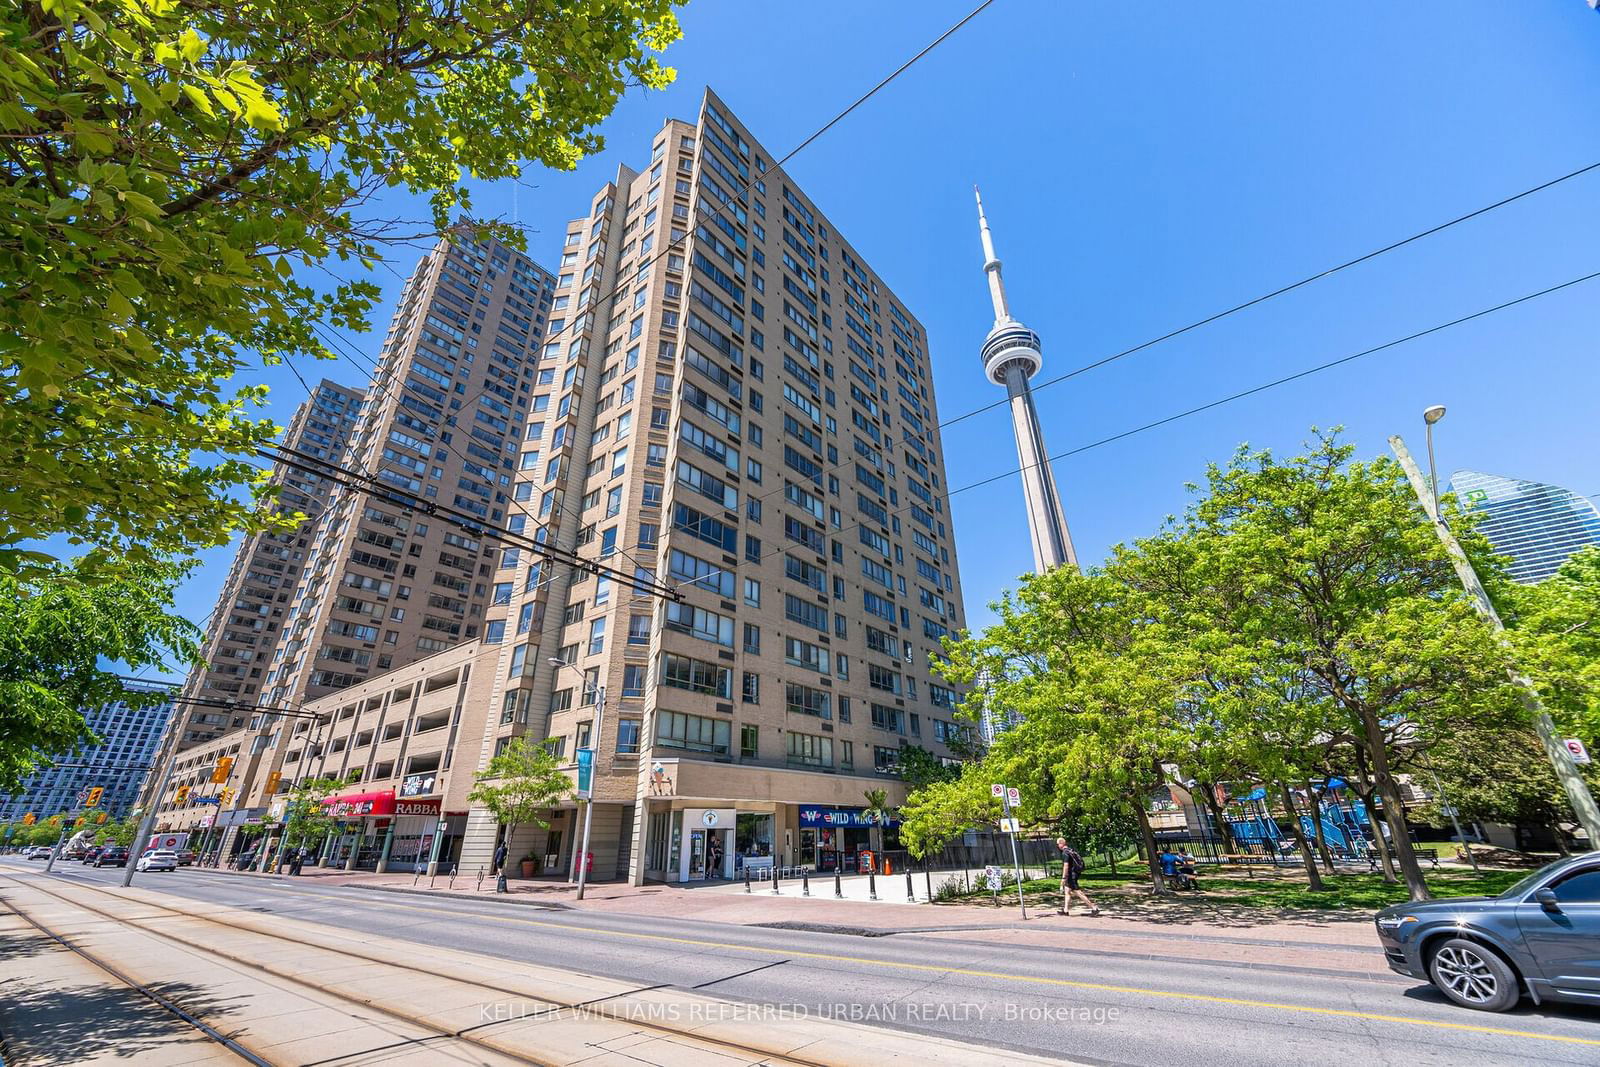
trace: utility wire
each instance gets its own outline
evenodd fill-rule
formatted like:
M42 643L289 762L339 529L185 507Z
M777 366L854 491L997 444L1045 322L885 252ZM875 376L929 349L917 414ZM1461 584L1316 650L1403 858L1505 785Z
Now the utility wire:
M1286 384L1305 378L1581 284L1600 278L1599 270L1477 311L1395 339L1228 395L1096 440L1049 457L1044 463L1054 463ZM1022 473L1038 465L1029 463L937 494L947 501L957 495ZM695 579L681 582L673 588L679 589L701 583L721 573L733 573L726 568L719 568ZM777 545L760 557L761 561L779 552L787 551L787 545ZM840 534L864 526L863 522L858 521L835 531ZM903 514L916 505L908 505L889 511L890 515Z

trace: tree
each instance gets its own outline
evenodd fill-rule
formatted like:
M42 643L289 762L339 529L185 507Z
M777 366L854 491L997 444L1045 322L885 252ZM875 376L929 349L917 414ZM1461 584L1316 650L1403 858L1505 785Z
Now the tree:
M984 771L980 766L969 763L958 778L934 780L911 792L900 810L900 839L910 855L920 859L942 850L969 829L993 829L1001 814L1000 802L990 794L989 785L981 780Z
M909 791L916 791L936 782L954 780L960 777L961 771L959 766L945 763L930 751L918 745L911 745L899 750L898 770Z
M1146 583L1149 608L1177 640L1196 650L1202 670L1189 694L1210 706L1221 731L1259 737L1266 742L1257 759L1261 774L1278 786L1308 774L1307 747L1335 750L1354 765L1353 785L1368 782L1381 801L1399 866L1414 898L1427 898L1427 889L1408 840L1397 774L1439 740L1465 728L1519 723L1522 714L1509 678L1510 654L1472 607L1398 465L1384 456L1370 463L1352 462L1354 448L1331 434L1318 436L1307 454L1280 464L1268 453L1240 449L1229 464L1208 466L1206 491L1181 520L1135 550L1147 559L1180 544L1188 569L1182 580ZM1454 516L1470 552L1486 554L1467 517ZM1142 580L1151 572L1131 569Z
M88 0L16 0L0 18L0 400L0 465L9 473L0 502L0 570L41 563L10 549L61 533L140 562L223 543L232 531L267 521L241 487L262 485L249 457L277 428L251 414L264 388L228 384L253 361L327 356L317 324L363 329L380 292L372 282L339 278L340 263L371 270L387 248L440 234L472 209L463 179L516 179L526 159L564 170L603 146L595 129L629 87L663 88L673 75L653 56L680 36L670 0L470 0L374 4L297 0L92 3ZM427 223L405 223L374 200L388 189L426 204ZM511 222L479 221L473 229L521 246L523 233Z
M1554 575L1537 585L1512 587L1498 596L1497 601L1508 605L1509 634L1518 653L1519 665L1532 677L1548 710L1566 733L1600 747L1600 546L1588 546L1567 559Z
M935 662L944 677L959 685L983 682L967 694L959 714L975 721L987 711L1020 715L1020 721L996 736L980 767L987 780L1020 788L1020 817L1027 822L1054 822L1068 816L1109 825L1127 817L1136 822L1147 853L1154 855L1154 836L1148 820L1148 799L1170 781L1168 763L1188 723L1179 711L1184 682L1193 674L1190 649L1169 639L1164 625L1151 618L1138 591L1115 574L1064 567L1023 578L1021 587L993 606L999 620L980 634L945 640L946 662ZM1164 890L1158 866L1151 864L1153 888Z
M882 829L894 817L895 812L888 802L886 790L876 788L864 790L865 806L861 815L869 824L870 844L875 856L882 856ZM881 858L877 864L881 868Z
M99 741L88 730L82 710L121 700L138 707L160 703L166 696L159 690L132 689L100 664L120 661L135 670L165 667L169 656L185 667L198 661L198 628L170 613L174 586L188 568L166 563L142 562L125 563L95 552L70 564L50 564L21 575L0 570L0 708L0 791L10 791L46 757Z
M285 803L282 839L284 847L302 847L319 844L335 826L336 820L329 813L322 801L347 785L352 780L335 776L324 776L303 781L292 788Z
M107 844L132 847L137 833L140 820L138 816L130 815L121 819L109 822L99 828L95 835L95 842L102 845Z
M1575 821L1571 805L1558 779L1552 774L1549 759L1536 735L1524 729L1464 730L1443 739L1427 754L1431 774L1436 774L1443 791L1443 800L1455 809L1464 824L1479 821L1549 827L1563 852L1567 845L1558 823ZM1436 825L1448 825L1449 817L1438 797L1423 812ZM1422 785L1432 794L1433 777L1424 775Z
M502 752L492 758L487 768L477 776L477 783L469 794L469 801L482 805L494 815L503 828L504 840L509 844L518 826L531 823L543 829L550 825L542 813L564 800L574 790L572 782L545 743L530 743L527 737L512 737Z

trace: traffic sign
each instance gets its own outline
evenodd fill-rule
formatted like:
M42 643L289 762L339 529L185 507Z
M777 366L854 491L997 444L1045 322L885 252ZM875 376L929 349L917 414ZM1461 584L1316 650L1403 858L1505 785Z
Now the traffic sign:
M1014 834L1020 832L1019 820L1015 818L1004 818L1000 820L1000 828L1002 832Z
M995 865L985 866L985 877L986 887L993 892L998 892L1002 884L1001 868Z
M1591 764L1591 759L1582 741L1576 738L1569 738L1564 741L1565 747L1574 763L1579 764Z
M1014 806L1020 804L1020 789L1013 787L1007 789L1006 793L1008 802Z
M1003 784L991 784L991 796L995 798L1001 798L1005 796L1006 788Z

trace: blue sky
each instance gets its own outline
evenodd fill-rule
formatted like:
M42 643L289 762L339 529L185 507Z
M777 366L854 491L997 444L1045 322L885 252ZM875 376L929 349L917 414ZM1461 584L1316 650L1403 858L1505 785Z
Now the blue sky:
M971 189L981 183L1016 314L1044 337L1043 380L1600 159L1600 17L1580 0L1438 0L1405 4L1092 4L1052 0L1000 0L797 158L787 168L927 327L941 416L948 419L998 398L975 354L990 323ZM1421 448L1421 409L1434 402L1450 407L1437 432L1441 473L1464 466L1600 492L1600 420L1595 419L1600 280L1055 464L1079 558L1092 564L1114 543L1150 533L1189 499L1183 485L1243 442L1291 455L1314 426L1342 425L1368 456L1399 430ZM1252 310L1036 394L1051 454L1600 269L1600 170ZM523 187L484 188L476 208L532 226L530 253L551 264L564 223L621 162L639 165L664 117L691 118L708 83L779 156L972 8L974 0L891 3L698 0L681 11L685 38L666 55L679 77L667 93L629 95L602 129L609 147L568 174L529 169ZM1014 476L953 497L953 516L968 611L974 627L989 619L985 606L1032 564ZM952 487L1017 467L1004 409L951 426L944 443ZM198 621L210 611L233 548L213 551L180 593L179 609ZM284 423L304 392L283 368L268 371L272 416ZM400 280L380 270L386 301L357 347L375 356ZM344 361L302 370L359 386L366 375Z

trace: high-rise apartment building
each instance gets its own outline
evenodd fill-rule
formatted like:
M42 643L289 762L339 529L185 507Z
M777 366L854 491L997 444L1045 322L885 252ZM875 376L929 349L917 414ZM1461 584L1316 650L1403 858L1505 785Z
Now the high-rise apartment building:
M441 241L408 278L384 344L378 371L366 395L345 466L418 497L473 517L489 529L503 528L508 517L510 484L532 403L535 367L555 278L518 251L459 232ZM430 522L370 492L347 490L338 494L317 529L314 553L299 586L263 690L269 704L299 704L481 635L498 547L447 522Z
M1559 486L1461 469L1453 474L1449 488L1456 493L1463 507L1479 513L1478 531L1488 539L1496 552L1510 558L1509 576L1519 583L1534 584L1551 577L1570 556L1585 546L1600 544L1600 510L1586 497Z
M78 810L78 793L98 787L104 790L96 807L111 819L122 818L133 808L146 768L154 758L174 705L167 701L140 706L118 701L84 712L87 725L100 740L98 744L51 756L54 766L44 768L25 779L16 794L0 795L0 822L18 821L31 812L41 819ZM163 693L167 688L130 682L127 689Z
M213 610L203 646L206 667L192 672L183 689L170 743L181 751L245 725L246 713L215 707L209 702L236 701L247 706L257 703L307 557L318 519L328 502L334 484L315 473L278 464L271 479L279 487L275 507L279 512L304 514L308 518L295 530L262 532L246 538L236 553ZM297 409L283 437L283 446L335 463L341 463L363 398L361 392L324 379Z
M545 737L569 760L579 748L595 749L595 876L702 877L715 853L729 875L748 857L752 863L852 861L865 789L889 783L908 744L948 756L956 694L930 674L928 656L961 620L961 602L925 334L913 314L720 100L707 91L697 121L667 121L641 169L623 168L566 227L553 313L561 323L544 346L535 389L550 392L528 424L512 496L540 537L680 590L679 601L650 597L583 570L502 554L485 639L499 650L481 763L517 733ZM487 811L470 812L464 854L469 867L492 850L496 830ZM544 840L512 848L570 857L570 837L554 849Z
M708 91L695 122L669 120L652 140L644 167L622 167L566 227L542 340L508 379L510 413L472 403L454 381L483 374L504 283L520 261L467 243L440 247L419 268L400 303L379 388L368 398L350 465L504 530L513 540L472 539L456 525L347 489L330 509L266 702L294 702L297 715L185 752L176 781L204 791L220 756L234 756L235 820L273 817L262 783L328 773L357 780L329 806L346 821L323 858L354 868L452 862L486 871L500 831L490 813L466 800L474 778L515 735L546 742L576 779L579 751L593 752L593 877L682 880L776 864L853 865L869 839L865 791L882 788L898 803L902 754L912 745L951 759L958 695L931 673L928 657L964 621L925 333L913 314L720 100ZM582 810L570 799L510 841L511 857L547 874L573 869ZM162 827L181 829L204 817L166 805ZM480 309L461 323L437 313Z

